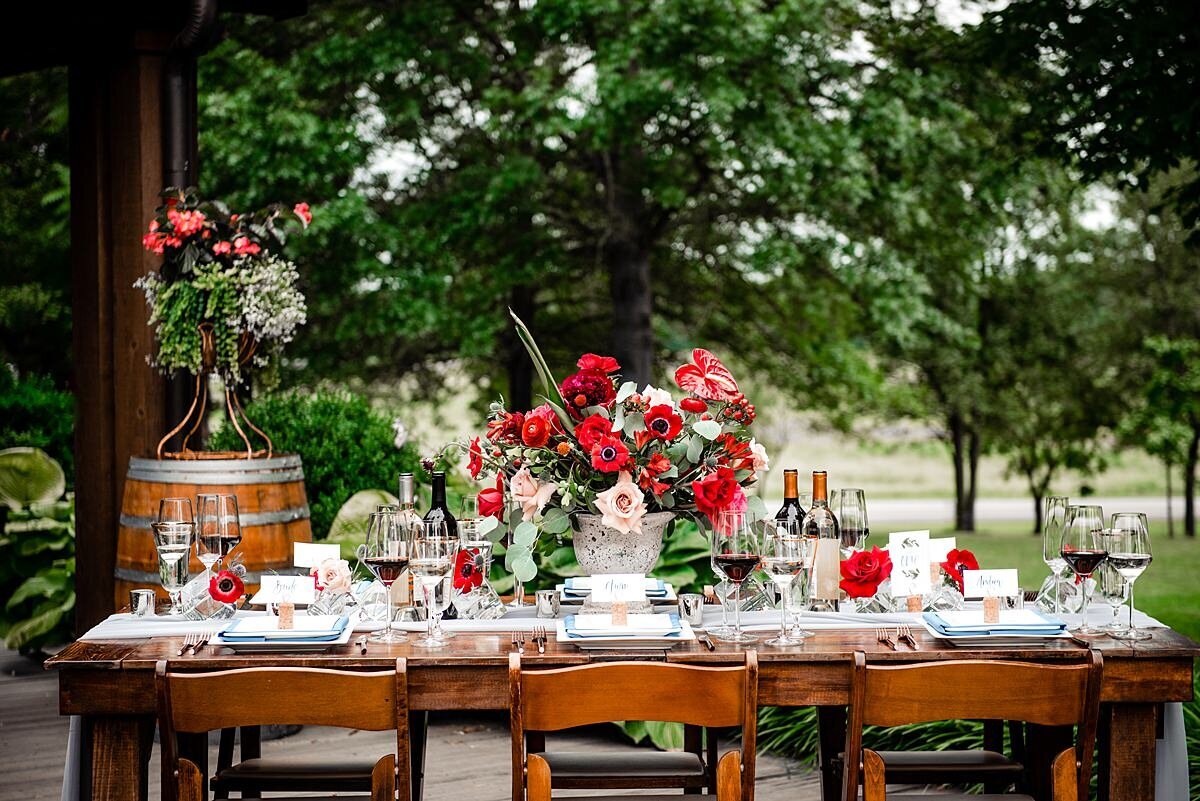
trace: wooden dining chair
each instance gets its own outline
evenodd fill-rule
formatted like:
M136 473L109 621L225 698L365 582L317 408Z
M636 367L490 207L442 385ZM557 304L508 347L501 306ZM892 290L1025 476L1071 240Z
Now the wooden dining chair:
M509 664L510 703L513 768L513 801L550 801L556 763L575 764L588 753L557 752L531 753L526 748L526 735L531 732L543 733L620 720L643 720L677 722L697 728L741 727L742 748L722 755L714 769L717 801L753 801L758 673L756 652L746 651L743 666L709 667L656 662L616 662L546 670L522 671L520 654L511 654ZM620 776L613 776L617 789L663 789L639 774L635 760L627 762L633 769L622 784ZM637 795L638 801L667 798L680 799L680 795Z
M252 668L210 672L174 672L165 660L155 665L162 758L163 798L167 801L205 801L206 780L196 763L179 755L178 738L179 734L202 734L221 729L279 724L319 725L362 730L396 732L396 751L375 761L363 789L373 801L394 801L408 798L410 778L406 662L401 657L393 670L368 672L309 668ZM330 791L304 760L297 762L297 771L279 786L270 789L284 791Z
M1089 650L1084 661L1064 664L1008 661L965 660L904 665L868 665L863 651L854 654L850 710L846 736L843 788L844 801L857 801L861 775L862 801L885 801L885 784L891 779L884 753L862 748L863 729L866 725L888 727L942 720L971 719L1016 721L1050 727L1077 726L1075 745L1051 756L1051 788L1053 801L1080 801L1088 797L1099 712L1102 659L1098 651ZM938 795L939 801L950 799L1032 799L1027 795Z

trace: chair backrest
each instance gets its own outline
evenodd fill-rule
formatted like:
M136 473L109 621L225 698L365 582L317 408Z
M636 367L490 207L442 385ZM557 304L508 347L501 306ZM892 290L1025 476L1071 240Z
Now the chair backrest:
M1007 661L961 660L904 665L867 665L864 652L855 652L850 711L845 753L844 798L857 798L858 774L862 752L862 730L867 724L887 727L932 721L959 719L1011 720L1048 726L1078 726L1075 751L1076 790L1085 792L1089 784L1099 710L1102 659L1099 652L1089 650L1083 662L1049 663ZM875 777L869 764L865 781L882 780L882 773ZM882 783L876 796L882 799Z
M705 727L742 727L742 751L740 761L721 759L718 771L718 790L723 768L727 795L732 792L734 777L741 775L734 798L723 798L719 801L750 801L753 788L758 674L756 652L747 650L742 666L709 667L657 662L615 662L548 670L522 671L520 654L510 654L509 669L514 801L524 801L526 786L525 730L543 732L612 721L645 720L675 722ZM542 776L545 772L545 794L548 799L549 787L548 769L539 757L529 756L529 801L540 801Z
M368 672L311 668L253 668L204 672L175 672L166 660L155 665L159 723L162 743L164 778L177 777L177 781L165 781L164 786L179 787L181 801L191 794L190 783L194 765L177 757L177 733L201 733L226 728L278 724L319 725L375 731L396 730L396 755L383 758L374 771L394 789L407 794L409 778L408 733L408 705L406 661L401 657L393 670Z

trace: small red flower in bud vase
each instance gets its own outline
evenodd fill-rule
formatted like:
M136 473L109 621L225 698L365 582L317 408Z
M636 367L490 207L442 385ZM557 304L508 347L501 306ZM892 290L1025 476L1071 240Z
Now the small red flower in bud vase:
M241 578L229 570L221 570L212 576L209 585L209 595L218 602L232 604L237 602L244 594L245 588Z

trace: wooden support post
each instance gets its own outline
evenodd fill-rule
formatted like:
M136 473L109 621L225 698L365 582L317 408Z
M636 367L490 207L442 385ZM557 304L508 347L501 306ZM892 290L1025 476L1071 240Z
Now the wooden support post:
M142 250L141 239L162 190L162 137L160 107L162 71L169 34L134 34L128 47L91 55L85 63L72 64L69 71L73 340L76 401L76 516L77 524L76 628L80 633L112 612L113 578L121 494L129 456L148 454L165 430L165 380L146 364L154 345L142 293L133 287L134 281L158 265L156 258Z

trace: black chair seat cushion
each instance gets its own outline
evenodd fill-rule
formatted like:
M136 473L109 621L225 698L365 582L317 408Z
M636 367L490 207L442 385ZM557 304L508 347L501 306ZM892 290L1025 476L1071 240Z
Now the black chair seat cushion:
M1023 770L1022 765L1000 753L984 750L964 750L956 751L877 751L885 765L888 783L956 783L1010 778L1015 781L1021 777Z
M252 789L284 791L371 791L371 772L379 758L342 759L303 757L281 757L249 758L217 773L211 782L214 788L222 787L229 790Z
M686 752L663 752L641 751L604 753L590 752L549 751L539 754L549 764L552 786L561 789L582 789L602 787L607 789L668 788L704 787L707 782L705 766L699 755Z

